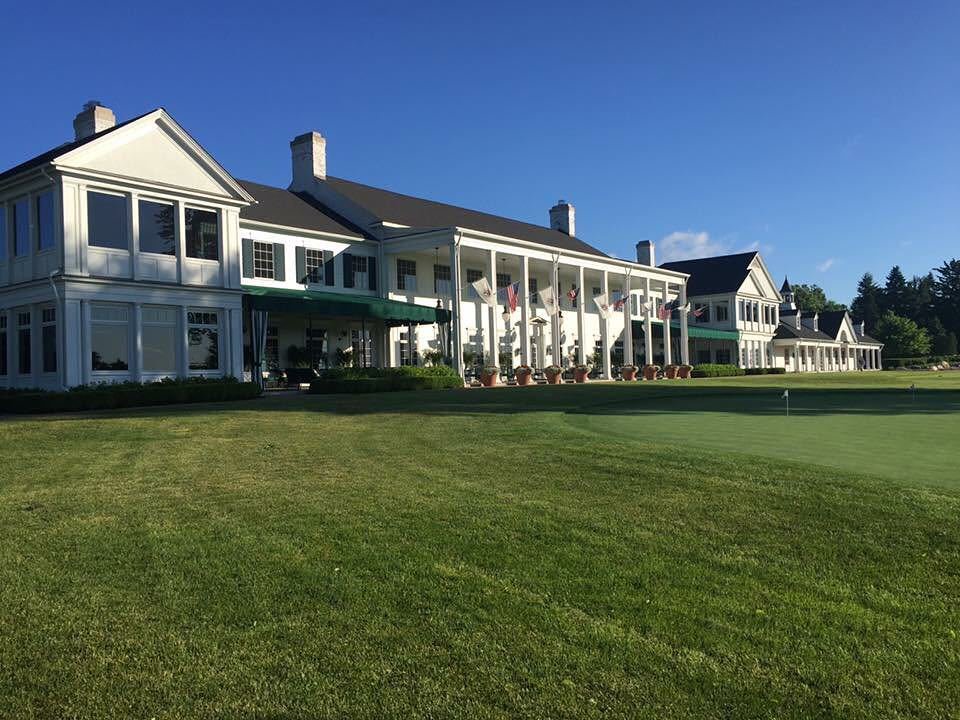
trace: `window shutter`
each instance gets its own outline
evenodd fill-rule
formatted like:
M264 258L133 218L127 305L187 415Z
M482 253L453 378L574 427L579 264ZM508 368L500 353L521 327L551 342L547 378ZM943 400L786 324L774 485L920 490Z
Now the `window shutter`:
M242 238L242 276L245 278L254 278L253 240L252 238Z
M342 257L343 277L343 288L354 288L353 257L351 253L344 252L341 256Z
M281 243L274 243L273 246L274 268L274 281L285 281L284 245Z
M304 246L296 246L295 250L296 270L296 282L299 284L306 284L308 281L306 277L307 273L306 269L305 250Z
M324 281L327 286L335 286L335 267L333 261L333 252L328 250L324 250L323 253Z
M367 272L369 284L369 290L375 291L378 289L377 274L377 266L376 257L370 256L367 261L368 263L368 272Z

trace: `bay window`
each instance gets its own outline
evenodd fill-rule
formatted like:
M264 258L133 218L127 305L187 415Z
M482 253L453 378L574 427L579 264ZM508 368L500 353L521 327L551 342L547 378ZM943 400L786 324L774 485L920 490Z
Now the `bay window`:
M129 325L130 315L129 306L122 304L105 304L91 305L91 329L90 333L91 349L91 370L96 371L127 371L129 367L130 330Z
M43 251L53 248L55 243L54 232L54 198L53 191L46 191L37 196L36 205L38 229L38 250Z
M56 309L51 307L41 309L41 333L42 367L44 373L52 373L57 371L57 339L56 316Z
M143 372L175 373L177 369L177 308L160 306L143 306L141 313L142 331Z
M219 232L218 215L215 211L190 208L185 208L185 229L186 255L191 258L213 260L219 260Z
M121 195L90 191L87 194L87 219L88 245L98 247L124 250L128 249L127 226L127 199Z
M141 199L138 203L139 237L139 251L172 256L176 254L175 216L173 203Z
M188 358L190 370L203 371L218 370L220 366L219 361L219 315L217 311L199 310L190 310L188 314Z

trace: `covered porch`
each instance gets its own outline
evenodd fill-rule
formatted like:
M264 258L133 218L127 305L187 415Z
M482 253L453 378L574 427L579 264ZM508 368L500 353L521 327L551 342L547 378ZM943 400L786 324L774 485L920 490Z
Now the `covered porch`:
M740 332L688 325L687 330L689 346L689 360L691 364L717 363L726 364L737 362ZM676 362L682 358L682 327L680 321L672 320L666 330L662 321L654 321L650 323L651 343L644 342L636 347L636 365L649 363L663 365ZM634 335L644 341L644 322L634 321ZM647 346L651 351L652 360L648 360L646 354ZM671 346L667 354L667 344Z

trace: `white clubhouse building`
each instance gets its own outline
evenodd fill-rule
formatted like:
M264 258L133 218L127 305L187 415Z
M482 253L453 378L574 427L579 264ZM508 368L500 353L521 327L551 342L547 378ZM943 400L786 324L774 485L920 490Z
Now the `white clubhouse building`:
M830 351L807 362L811 339L782 336L783 302L758 254L750 260L739 285L698 286L698 273L675 262L657 268L652 243L637 243L638 263L614 258L576 236L574 206L562 201L549 210L549 226L540 226L384 190L326 175L325 138L313 131L292 140L292 181L286 189L235 179L162 108L118 124L111 110L90 102L74 120L75 139L0 173L0 386L57 389L90 383L157 380L167 377L261 377L269 370L296 367L321 368L344 364L394 366L446 359L463 375L482 363L501 367L594 364L603 378L615 378L620 364L730 362L748 366L783 365L792 370L849 369L868 339L845 322L834 341L817 337L814 346ZM473 287L484 278L493 288L519 288L515 309L508 307L505 292L488 304Z

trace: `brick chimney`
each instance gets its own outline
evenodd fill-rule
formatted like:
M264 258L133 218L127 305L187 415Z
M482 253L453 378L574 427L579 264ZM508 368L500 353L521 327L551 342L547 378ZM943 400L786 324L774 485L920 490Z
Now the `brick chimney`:
M575 236L575 210L574 206L561 199L557 204L550 209L549 213L551 229L560 231L571 236Z
M114 127L116 123L116 118L112 110L102 105L99 101L91 100L84 104L82 111L75 116L73 123L76 141L82 140Z
M295 137L290 143L292 160L292 182L290 188L296 191L306 191L313 187L315 179L326 179L326 166L325 139L318 131L312 131Z
M655 267L655 251L654 242L647 240L641 241L636 244L636 255L638 263L646 266Z

